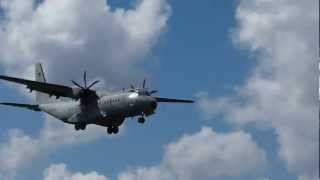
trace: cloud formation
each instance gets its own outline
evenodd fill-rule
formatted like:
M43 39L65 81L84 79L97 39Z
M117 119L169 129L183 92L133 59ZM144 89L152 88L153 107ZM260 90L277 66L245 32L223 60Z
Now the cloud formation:
M319 38L318 33L318 24L319 20L318 13L319 1L307 0L308 1L290 0L244 0L239 2L236 13L237 26L233 35L233 38L236 45L247 48L254 56L257 60L257 65L244 84L236 88L236 95L227 97L221 97L209 100L207 95L202 93L202 97L199 104L201 109L205 112L207 116L214 117L221 115L232 124L241 125L252 123L273 128L277 136L277 139L280 145L279 150L279 155L287 165L289 171L298 173L301 179L317 179L319 172L319 133L317 79L318 75L317 66L318 49L317 42Z
M32 138L31 137L24 134L19 130L15 129L11 129L9 132L8 137L8 141L5 143L0 144L0 179L2 179L9 180L14 178L19 170L23 167L32 159L37 157L40 150L38 147L39 147L39 141Z
M136 68L149 53L167 27L167 22L171 12L170 7L165 0L144 0L138 1L133 8L127 10L119 8L112 10L105 0L47 0L39 2L35 0L0 0L0 10L4 13L0 21L0 67L8 74L33 79L34 69L33 65L37 62L43 62L47 76L51 80L66 83L81 76L85 69L104 81L109 86L126 86L128 82L141 74L141 69ZM46 118L44 126L35 138L25 134L20 130L9 130L8 140L0 144L0 178L12 179L22 169L29 163L42 157L46 153L50 153L64 146L89 142L105 136L105 128L91 127L85 132L75 132L72 126L66 125L56 120Z
M108 178L102 175L100 175L96 172L83 173L79 172L74 173L69 171L66 166L65 164L54 164L45 170L44 175L44 180L108 180Z
M183 136L175 142L173 142L166 146L162 161L157 165L150 167L143 167L133 168L119 173L118 180L146 180L150 179L157 180L175 180L208 179L226 177L239 177L249 175L257 176L264 171L267 163L265 151L260 148L252 139L250 135L242 131L226 133L217 133L208 127L203 127L199 132L192 134ZM57 132L58 127L50 132L50 129L43 130L40 139L30 137L17 130L11 130L9 137L9 142L0 146L0 177L3 179L14 179L15 175L22 168L35 160L46 155L65 144L76 144L90 141L94 138L98 138L99 136L93 136L93 131L99 130L94 128L89 130L88 134L77 134L70 130L68 135L65 127L58 123L54 125L63 129ZM104 180L108 178L95 172L85 173L78 172L74 173L68 171L65 164L51 164L44 172L44 180L67 179L98 179ZM49 129L53 126L49 124ZM53 123L49 121L46 123Z
M60 149L66 146L73 145L77 145L91 142L98 139L106 136L106 131L102 128L95 126L89 126L87 130L82 132L76 132L73 128L73 126L67 126L57 120L50 118L46 118L44 128L40 131L38 137L32 137L22 132L24 131L17 129L13 129L9 130L8 137L7 141L0 144L0 176L3 179L14 179L19 172L23 169L30 165L30 162L34 162L45 157L49 155L55 151Z
M51 79L69 83L70 79L81 77L84 69L86 69L96 76L103 79L109 86L114 85L125 85L136 76L141 75L141 70L136 67L149 54L151 49L166 28L166 24L171 12L170 7L165 0L146 0L138 1L132 9L126 10L119 8L111 12L111 7L107 4L105 0L94 0L90 1L84 0L46 0L37 5L35 0L2 0L0 6L4 11L4 18L0 26L0 64L8 73L33 78L33 65L39 61L44 63L49 77Z
M262 172L266 166L267 162L265 153L252 139L250 135L242 131L226 133L217 133L208 127L203 127L200 132L189 135L185 135L176 142L170 143L165 149L163 159L160 164L150 167L141 167L120 173L118 177L119 180L146 180L151 179L158 180L180 180L203 179L208 179L226 177L239 177L247 175L256 175Z

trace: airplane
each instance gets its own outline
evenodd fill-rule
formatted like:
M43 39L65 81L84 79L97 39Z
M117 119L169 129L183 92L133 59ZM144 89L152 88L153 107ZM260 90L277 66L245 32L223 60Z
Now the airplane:
M1 102L0 105L12 106L31 110L44 112L66 123L74 125L75 130L85 130L87 125L92 124L99 125L107 128L107 134L116 134L120 131L118 127L122 125L126 118L138 117L138 123L144 124L145 118L155 113L159 103L195 103L191 100L175 99L152 96L159 91L155 90L149 90L146 86L146 79L143 79L142 88L136 88L132 85L130 85L130 89L123 89L120 91L115 92L105 91L97 91L92 89L92 87L100 82L98 79L87 86L87 74L84 70L83 80L84 84L83 86L72 80L73 86L68 86L57 84L47 83L41 63L37 63L35 66L35 81L0 75L0 79L7 81L24 85L31 91L36 91L36 104L26 104L6 102ZM53 96L57 98L50 98Z

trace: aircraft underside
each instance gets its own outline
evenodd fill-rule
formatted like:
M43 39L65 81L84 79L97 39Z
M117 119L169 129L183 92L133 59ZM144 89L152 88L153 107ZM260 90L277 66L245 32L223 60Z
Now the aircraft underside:
M146 97L130 101L130 99L124 99L130 95L128 95L116 96L110 99L121 99L125 102L117 101L112 102L114 103L107 103L110 101L108 99L104 99L96 105L94 105L83 107L80 102L75 101L65 102L58 102L46 104L39 105L40 110L47 113L56 118L61 120L66 123L73 124L76 130L85 130L88 124L93 124L105 127L107 127L107 132L110 134L114 133L118 133L120 127L127 117L134 117L138 116L138 123L145 123L145 117L153 114L157 106L150 98ZM152 101L149 104L148 101Z

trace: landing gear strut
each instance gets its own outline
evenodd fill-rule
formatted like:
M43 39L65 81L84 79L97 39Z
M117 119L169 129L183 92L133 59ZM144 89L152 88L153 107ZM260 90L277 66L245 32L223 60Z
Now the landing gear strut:
M143 116L138 118L138 123L142 124L145 123L145 118Z
M114 134L112 133L117 134L119 131L119 127L117 126L110 126L112 127L108 127L107 130L108 134Z
M145 117L144 119L145 115L142 111L142 113L141 115L138 119L138 123L142 124L145 123Z

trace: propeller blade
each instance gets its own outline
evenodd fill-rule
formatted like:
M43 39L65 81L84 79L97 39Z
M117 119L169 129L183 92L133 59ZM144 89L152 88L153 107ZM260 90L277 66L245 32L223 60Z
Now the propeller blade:
M83 76L84 80L84 88L87 88L87 75L85 70L84 72L84 78Z
M194 101L192 100L175 99L166 98L154 97L157 101L158 102L173 103L194 103Z
M144 78L142 87L145 88L146 84L146 78Z
M101 81L97 80L95 81L86 88L89 89L95 85L96 84L100 82Z
M148 93L152 94L157 93L159 91L157 90L153 90Z
M76 82L72 80L72 82L73 84L81 89L84 89L84 87L83 87Z

